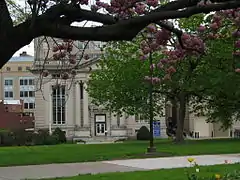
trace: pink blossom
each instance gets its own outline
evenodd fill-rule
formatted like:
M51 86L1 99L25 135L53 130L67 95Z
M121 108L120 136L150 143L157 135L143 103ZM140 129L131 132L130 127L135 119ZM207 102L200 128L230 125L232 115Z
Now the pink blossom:
M238 48L240 48L240 40L237 40L235 43L235 47Z
M171 74L176 72L176 69L172 66L170 66L167 70L168 73Z
M222 19L221 16L220 16L216 14L213 15L213 20L214 22L218 22Z
M158 4L158 0L146 0L146 3L150 6L156 7Z
M240 51L236 51L232 53L234 56L240 56Z
M157 30L156 26L153 24L151 24L146 27L149 32L151 33L155 33Z
M147 56L145 55L141 55L140 58L141 61L143 61L147 59Z
M236 69L235 70L236 73L240 73L240 68L238 68Z
M151 64L150 66L150 70L154 70L156 66L155 64Z
M166 59L162 59L159 61L163 64L165 64L169 61Z
M233 38L234 36L235 38L240 37L240 31L239 30L235 30L232 34Z
M161 82L161 79L157 77L153 77L152 80L152 84L156 84Z
M217 23L215 21L212 25L211 23L209 27L213 30L217 30L219 27Z
M197 30L200 32L204 32L206 29L206 27L201 25L200 25Z

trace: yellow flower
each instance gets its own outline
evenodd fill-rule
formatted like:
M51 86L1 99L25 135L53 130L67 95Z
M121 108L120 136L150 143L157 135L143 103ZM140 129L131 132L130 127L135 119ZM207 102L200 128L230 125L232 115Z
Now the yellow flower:
M222 177L218 174L215 174L215 176L216 180L218 180Z
M193 162L196 160L193 158L188 158L188 160L187 158L188 162L192 163Z

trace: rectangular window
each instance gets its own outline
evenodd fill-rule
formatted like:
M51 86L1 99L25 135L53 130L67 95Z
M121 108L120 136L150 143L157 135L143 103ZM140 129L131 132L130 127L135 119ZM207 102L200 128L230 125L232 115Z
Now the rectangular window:
M8 71L11 71L11 68L10 67L6 67L7 72Z
M52 89L52 104L53 120L53 124L64 124L66 123L65 114L65 103L66 105L65 98L65 86L53 86Z
M28 91L24 91L24 97L28 97Z
M33 103L29 103L29 109L34 109L35 107L34 108L35 104Z
M34 80L33 79L29 79L29 85L34 85Z
M148 117L147 115L141 114L137 114L139 115L135 115L135 121L139 123L147 123L149 118Z
M21 86L24 85L24 80L22 79L20 79L20 84Z
M22 71L22 67L20 65L18 68L18 71Z
M7 86L12 86L13 84L13 80L9 79L4 81L6 82L4 83L6 87Z
M24 91L20 91L20 97L24 97Z
M29 97L34 97L34 91L29 91Z
M28 85L28 79L24 79L24 85Z
M13 91L5 91L4 96L5 94L5 98L13 98Z
M29 105L28 107L29 104L28 103L24 103L24 109L29 109Z

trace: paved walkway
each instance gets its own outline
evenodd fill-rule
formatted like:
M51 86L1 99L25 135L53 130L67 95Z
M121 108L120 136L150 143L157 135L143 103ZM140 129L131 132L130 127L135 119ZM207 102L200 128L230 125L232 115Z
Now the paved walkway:
M59 164L37 165L24 166L6 167L0 167L0 180L9 180L32 179L48 178L61 177L74 176L80 174L93 174L111 172L141 171L166 168L164 169L184 167L190 166L186 159L189 157L194 157L199 165L207 165L224 164L224 161L227 160L231 163L235 163L240 162L240 154L229 154L227 155L208 155L198 156L176 157L159 158L137 159L124 160L104 161L100 162L78 163Z

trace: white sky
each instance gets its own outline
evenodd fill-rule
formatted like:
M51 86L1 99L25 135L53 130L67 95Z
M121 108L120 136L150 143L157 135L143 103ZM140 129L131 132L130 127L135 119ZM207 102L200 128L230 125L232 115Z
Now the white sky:
M24 51L28 52L26 53L33 56L34 54L34 44L32 41L30 44L22 48L13 55L14 56L19 56L21 52L22 53ZM25 0L15 0L15 2L16 2L22 6L24 7L25 5Z

